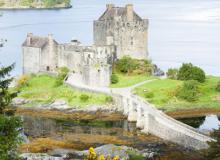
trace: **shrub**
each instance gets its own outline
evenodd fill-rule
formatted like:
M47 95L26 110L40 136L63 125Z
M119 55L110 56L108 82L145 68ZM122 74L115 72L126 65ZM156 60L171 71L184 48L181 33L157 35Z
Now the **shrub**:
M62 67L58 69L58 75L56 79L55 86L56 87L61 86L63 83L64 79L67 75L69 71L70 70L66 67Z
M197 81L193 80L188 80L190 81L186 81L182 84L184 85L179 89L177 93L177 97L178 97L187 101L192 102L197 100L198 99L199 89L199 83Z
M173 79L176 80L177 79L178 69L172 68L168 69L168 70L166 74L169 79Z
M58 69L58 75L60 78L61 76L63 80L67 75L69 73L69 69L66 67L62 67Z
M219 81L216 86L216 90L220 92L220 81Z
M153 98L154 97L154 93L152 92L149 92L145 93L144 97L145 95L145 98Z
M105 101L111 103L109 102L113 102L113 98L111 96L107 96L105 99Z
M114 84L118 83L119 79L117 75L116 74L112 74L111 77L111 83Z
M132 58L128 56L124 56L124 57L116 62L116 66L117 70L118 70L123 73L130 73L134 71L132 70L135 70L138 65L135 59L132 59Z
M200 68L196 66L194 66L190 63L186 64L183 64L179 70L178 74L177 75L177 79L180 80L197 80L197 81L202 83L203 82L204 82L206 77L205 76L205 72Z
M17 87L21 87L28 86L28 82L30 78L30 77L26 75L23 75L17 79L16 84Z
M82 94L80 95L80 99L83 103L84 102L88 101L89 97L87 94Z

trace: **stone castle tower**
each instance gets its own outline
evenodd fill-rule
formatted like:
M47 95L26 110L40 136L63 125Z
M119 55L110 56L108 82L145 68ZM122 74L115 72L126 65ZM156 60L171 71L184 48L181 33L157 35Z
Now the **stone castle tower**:
M148 21L147 19L143 19L136 14L133 9L133 5L129 4L124 7L116 7L112 4L107 4L106 6L106 10L100 18L96 21L94 21L94 43L99 46L102 45L115 45L117 50L116 53L116 58L120 58L126 55L128 55L132 57L133 58L142 59L146 59L148 56L148 49L147 45L148 39Z

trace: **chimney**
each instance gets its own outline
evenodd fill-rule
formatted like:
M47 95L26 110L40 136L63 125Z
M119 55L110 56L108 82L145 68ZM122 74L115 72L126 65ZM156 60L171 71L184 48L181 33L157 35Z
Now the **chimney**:
M52 34L48 34L48 38L49 50L49 55L52 57L54 54L54 44L53 35Z
M113 4L107 4L106 7L107 10L110 10L114 7L116 6Z
M131 4L127 4L126 6L127 20L129 21L133 21L133 5Z
M27 44L28 46L31 45L31 42L33 34L32 33L28 33L27 36Z
M51 46L53 43L53 35L52 34L48 34L48 41Z

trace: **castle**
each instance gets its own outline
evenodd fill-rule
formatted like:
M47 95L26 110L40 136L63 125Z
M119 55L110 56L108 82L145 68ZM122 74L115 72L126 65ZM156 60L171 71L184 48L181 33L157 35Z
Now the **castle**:
M35 36L31 33L28 33L27 37L22 46L23 58L23 74L27 74L43 72L48 72L55 73L59 67L66 67L76 75L78 81L84 84L92 86L109 86L112 72L112 65L114 61L126 55L139 59L145 59L148 57L147 44L148 20L141 19L133 10L133 6L129 4L124 7L116 7L112 4L108 4L105 13L96 21L94 21L94 45L90 46L84 46L77 40L73 40L69 43L64 44L60 44L54 40L52 35L50 34L46 37Z

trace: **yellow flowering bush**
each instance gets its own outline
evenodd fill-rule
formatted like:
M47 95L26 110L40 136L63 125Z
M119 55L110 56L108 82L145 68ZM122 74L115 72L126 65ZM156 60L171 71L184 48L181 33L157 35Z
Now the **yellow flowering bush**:
M30 78L30 77L26 75L23 75L17 79L16 84L17 87L27 86L28 85L28 81Z
M111 160L110 156L109 156L105 158L105 156L103 155L98 156L95 152L94 148L92 147L90 147L88 151L88 153L87 160ZM119 156L115 156L112 160L120 160Z

